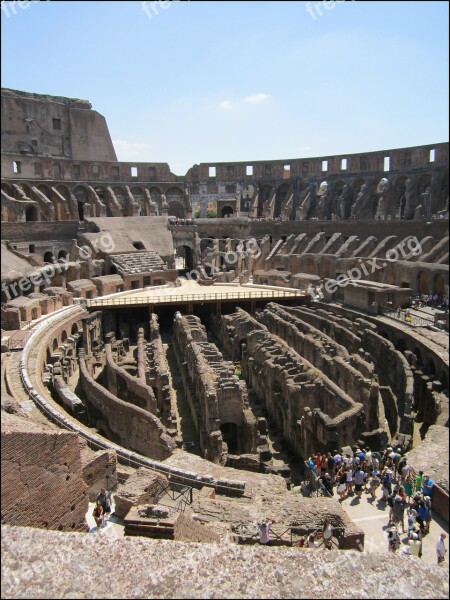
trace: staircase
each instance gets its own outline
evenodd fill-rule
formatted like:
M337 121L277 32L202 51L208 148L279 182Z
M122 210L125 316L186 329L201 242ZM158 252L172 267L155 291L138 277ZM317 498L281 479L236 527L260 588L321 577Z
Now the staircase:
M139 274L167 270L167 268L165 264L157 253L153 251L145 251L141 252L137 252L114 255L110 256L112 263L121 275Z

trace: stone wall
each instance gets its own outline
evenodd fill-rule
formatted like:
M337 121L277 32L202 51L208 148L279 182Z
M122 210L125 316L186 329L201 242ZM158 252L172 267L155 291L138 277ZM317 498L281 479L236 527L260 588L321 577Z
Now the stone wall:
M180 513L177 518L174 527L174 540L180 542L212 543L220 543L220 536L205 525L198 522L183 513Z
M88 416L91 422L110 439L125 447L157 460L163 460L169 456L175 447L175 442L166 434L165 429L157 417L143 409L130 404L121 400L101 386L92 378L86 365L86 358L80 354L80 380Z
M2 523L68 531L86 531L85 516L88 509L88 489L83 478L78 434L60 430L48 430L29 420L7 414L2 411L1 457L2 482L1 493L2 515Z
M257 440L256 421L248 410L247 390L244 382L239 380L234 373L235 369L232 363L225 361L215 345L208 343L205 329L198 318L191 316L183 317L180 313L176 313L173 328L173 340L174 348L194 422L200 438L200 447L207 459L225 464L228 450L232 453L255 453Z

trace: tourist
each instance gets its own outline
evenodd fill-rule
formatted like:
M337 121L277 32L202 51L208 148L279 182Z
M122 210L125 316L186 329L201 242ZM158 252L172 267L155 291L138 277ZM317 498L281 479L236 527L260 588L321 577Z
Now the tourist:
M416 477L415 486L415 490L416 492L420 492L422 489L423 473L425 473L421 470L420 470Z
M423 500L421 500L416 510L417 510L417 517L416 519L420 526L422 533L426 533L426 524L428 512L428 508Z
M307 543L307 548L317 548L319 545L317 541L316 542L314 533L312 533L308 536Z
M397 551L400 546L400 541L399 534L396 527L394 526L389 530L388 535L388 551L390 551L394 553Z
M101 503L103 510L103 523L105 523L109 516L111 512L111 494L105 489L107 488L102 487L101 490L96 499L98 501Z
M408 528L407 531L409 537L413 531L417 528L417 511L413 508L408 508L407 515L407 524Z
M345 495L347 491L347 473L345 469L346 468L341 468L338 473L336 477L338 484L337 489L337 493L339 496L340 501L343 501Z
M347 493L348 495L353 494L353 472L351 467L349 466L346 471L346 481Z
M447 536L445 533L441 533L438 541L436 547L437 560L437 564L440 565L445 561L445 556L447 552L447 550L445 546L445 540Z
M101 503L100 500L97 500L92 513L93 516L97 526L97 532L99 532L102 525L103 519L103 508Z
M422 492L424 496L429 496L432 494L432 490L434 485L434 481L428 476L430 475L426 475L423 477L422 486Z
M323 525L322 532L322 537L324 544L324 548L331 549L332 547L332 541L331 543L333 533L333 529L330 523L328 518L326 518Z
M429 496L425 496L424 499L425 505L427 509L427 513L425 521L425 532L429 534L432 517L432 512L431 508L432 508L431 502L431 498Z
M261 522L257 524L259 531L259 543L262 545L270 545L270 526L276 521L268 520L264 518Z
M405 533L404 518L405 502L400 495L396 495L393 502L392 511L392 521L394 525L401 524L402 528L402 532Z
M363 488L365 481L366 475L364 471L360 466L356 471L354 475L355 490L356 496L360 499L362 495Z
M372 473L372 477L370 483L370 487L369 492L374 500L376 499L376 491L381 483L380 474L376 469Z
M390 469L386 469L381 479L382 486L382 490L383 494L381 500L386 501L387 501L392 492L392 483L391 478L392 472Z
M334 495L333 486L333 481L330 475L326 471L326 473L322 475L317 478L317 481L320 481L323 486L330 496Z
M420 533L413 531L409 537L408 541L411 554L411 555L416 556L421 559L422 553L422 544L421 537Z

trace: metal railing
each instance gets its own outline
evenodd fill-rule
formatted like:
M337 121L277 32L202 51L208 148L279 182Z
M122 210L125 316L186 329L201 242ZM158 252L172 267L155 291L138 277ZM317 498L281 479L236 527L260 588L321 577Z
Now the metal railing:
M158 504L174 508L179 512L185 512L186 506L192 505L193 495L193 491L192 487L171 482L166 485L159 481L158 482L157 490L155 495L158 499ZM168 504L166 499L166 505L164 502L166 498L174 504Z
M270 531L270 540L289 544L291 546L299 544L301 539L305 540L310 534L314 534L315 538L318 542L319 547L327 542L322 538L322 528L317 527L311 528L300 526L294 526L276 527L271 526ZM236 535L238 543L255 543L259 542L259 529L257 524L251 524L239 523L231 528ZM332 526L332 536L329 541L331 545L341 549L345 532L345 528Z
M169 295L150 295L142 297L138 296L131 296L116 298L102 298L86 300L86 304L87 308L106 306L153 305L154 304L176 304L194 302L240 300L251 300L277 298L292 298L304 296L304 292L296 289L291 290L266 290L256 289L258 290L209 293L197 294Z
M304 461L305 469L307 477L303 483L303 485L307 486L311 495L315 495L316 497L323 496L330 498L334 496L329 492L318 478L313 469L309 465L308 461Z
M413 327L423 327L436 326L433 318L420 317L414 314L408 313L406 311L402 310L399 312L387 306L380 306L380 313L384 316Z

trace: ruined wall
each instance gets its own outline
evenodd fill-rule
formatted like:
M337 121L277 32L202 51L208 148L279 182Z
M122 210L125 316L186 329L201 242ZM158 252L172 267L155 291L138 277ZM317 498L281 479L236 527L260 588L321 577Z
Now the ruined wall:
M157 460L163 460L171 454L176 445L174 441L165 433L165 429L157 417L142 409L119 399L100 385L92 378L86 365L86 358L80 353L80 380L88 416L98 429L104 432L107 437L125 447Z
M147 411L158 417L159 417L159 412L156 399L154 394L152 388L140 379L133 376L115 362L112 351L111 343L105 343L105 355L106 361L104 375L104 380L105 386L111 393L125 401L130 403Z
M182 375L187 396L190 400L191 411L200 439L201 449L209 460L225 464L227 449L232 453L255 453L257 439L256 422L246 410L248 406L246 385L234 375L234 364L224 360L216 346L207 342L206 331L197 317L182 317L178 312L174 318L173 338L174 348ZM227 446L223 443L227 439ZM227 425L227 430L222 429Z
M1 489L2 523L68 531L86 531L85 514L88 509L88 495L83 476L78 435L72 432L48 430L31 421L2 412L1 457L2 484Z

